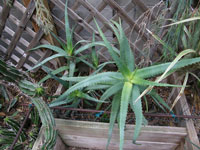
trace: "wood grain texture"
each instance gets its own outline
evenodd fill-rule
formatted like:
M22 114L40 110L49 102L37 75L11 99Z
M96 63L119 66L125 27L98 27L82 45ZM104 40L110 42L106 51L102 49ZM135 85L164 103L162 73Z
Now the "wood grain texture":
M7 18L9 17L9 13L10 13L11 6L7 5L5 1L4 4L0 18L0 37L2 34L2 32L5 26Z
M89 122L85 121L75 121L59 119L56 119L56 125L57 129L63 140L66 144L72 146L90 148L101 149L105 149L107 141L107 137L109 125L108 123ZM143 127L140 135L138 139L138 143L142 145L136 145L132 144L132 140L134 131L134 125L126 125L125 136L125 144L126 142L124 149L127 150L134 149L143 150L148 148L150 150L169 150L174 149L179 146L180 142L186 137L187 133L187 132L186 128L172 127L149 126ZM111 142L110 147L110 149L118 149L119 137L119 131L117 127L117 125L115 125Z
M195 144L196 145L200 147L200 145L196 130L195 129L194 123L192 119L186 119L179 123L181 124L179 125L186 126L188 134L187 138L190 142L189 142L187 142L188 150L198 150L198 148L194 146L194 145L190 143L191 142ZM176 113L182 115L191 115L190 108L187 102L186 96L183 94L176 105L175 104ZM178 94L179 94L181 89L180 88L176 88L174 93L173 96L174 94L173 100L175 99ZM172 81L176 82L176 80L174 80L178 78L178 74L173 74L172 79ZM174 83L177 84L182 85L182 84L179 80L178 83Z
M7 53L7 59L9 59L11 55L17 44L17 43L21 36L25 28L33 13L35 9L35 5L34 0L32 0L25 12L24 15L23 15L19 25L16 30L14 36L12 37L10 45L9 44L8 49L6 53Z

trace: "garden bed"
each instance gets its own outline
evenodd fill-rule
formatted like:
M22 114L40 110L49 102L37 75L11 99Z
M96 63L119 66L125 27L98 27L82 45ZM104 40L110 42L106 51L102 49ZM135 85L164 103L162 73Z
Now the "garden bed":
M106 148L107 140L107 136L109 124L107 123L103 123L83 121L76 121L60 119L56 119L56 125L59 134L65 144L69 146L75 147L79 147L93 149L102 149L102 150ZM174 150L178 148L184 140L187 135L187 131L186 128L180 127L175 127L147 126L143 127L140 135L137 142L140 145L132 144L132 137L134 130L134 125L126 125L124 150L130 150L134 149L141 150L147 149L152 150ZM119 131L116 124L115 127L109 149L114 149L112 150L118 149L119 144ZM32 150L37 150L37 147L42 144L43 129L41 129L40 134ZM55 148L54 150L59 150Z

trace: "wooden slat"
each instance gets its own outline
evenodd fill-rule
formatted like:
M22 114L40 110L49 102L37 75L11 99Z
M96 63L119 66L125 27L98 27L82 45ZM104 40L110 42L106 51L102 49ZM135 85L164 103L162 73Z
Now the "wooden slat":
M8 39L6 37L5 39L2 35L1 40L8 45L12 42ZM5 30L5 31L9 31L6 33L8 33L12 36L14 34L14 30L13 32L10 28L6 27ZM22 55L24 52L20 47L16 46L16 48L15 48L18 53ZM37 60L35 58L31 57L29 57L29 60L33 63L37 63ZM7 49L4 53L6 54Z
M20 60L17 65L17 67L18 69L22 67L25 63L25 62L28 58L30 55L30 51L27 50L30 50L32 47L33 49L42 37L44 33L42 29L40 29L37 33L36 35L31 41L29 45L20 59Z
M105 149L106 144L109 125L108 123L89 122L85 121L75 121L59 119L56 119L56 126L62 138L65 142L66 143L72 146L75 146L91 148L96 148ZM149 147L150 150L163 149L169 150L170 149L175 149L184 138L186 137L187 133L186 128L170 127L151 126L147 126L142 128L141 133L138 139L138 143L142 144L142 146L138 147L136 145L132 144L132 140L134 131L134 126L132 125L126 125L125 136L125 142L127 147L124 149L144 149L148 147ZM116 149L118 148L119 136L119 131L117 127L117 125L115 125L115 129L113 130L113 134L111 142L111 149ZM96 147L97 142L102 143Z
M101 2L99 6L98 4L97 11L100 12L107 6L107 5L103 0L102 3ZM89 23L93 20L94 14L90 13L84 20L88 23ZM83 27L78 27L75 31L75 32L80 33L82 31ZM78 3L79 5L79 1L77 1Z
M37 150L41 149L42 145L43 147L44 137L44 127L42 127L38 135L39 135L34 144L32 148L32 150ZM57 135L56 144L53 150L66 150L66 147L59 135Z
M111 0L103 0L110 5L115 11L117 11L122 18L123 19L132 27L134 26L134 30L139 33L140 33L140 28L137 23L132 20L128 15L115 1ZM148 35L145 33L141 35L144 40L146 41L148 39Z
M92 34L95 33L97 36L98 34L98 32L96 30L95 31L91 25L90 25L83 19L78 15L70 8L68 6L68 12L70 17L74 19L80 26L82 26L88 31ZM65 8L65 4L60 0L49 0L58 7L64 12Z
M61 136L66 144L70 146L72 146L86 148L98 150L105 150L107 142L107 139L105 138L95 138L78 136L70 135L64 134L66 135ZM153 142L148 142L138 141L139 146L132 143L132 140L125 140L124 142L124 146L123 150L175 150L178 145L178 144L171 143ZM119 140L111 140L109 147L109 150L118 150L119 148Z
M10 12L11 6L7 5L5 1L4 2L4 6L2 10L2 12L0 18L0 37L2 34L2 32L5 26L7 18L8 18ZM13 1L12 2L13 4Z
M188 140L193 143L193 144L189 143L187 143L188 145L190 150L199 150L196 146L192 145L194 144L196 145L200 147L199 139L198 138L195 128L194 123L192 119L185 119L184 122L184 126L186 123L186 126L188 134ZM187 100L184 94L182 94L182 95L175 107L176 107L177 114L184 115L188 115L190 116L191 114L189 106L187 102ZM176 88L173 99L175 99L178 94L179 94L181 89L180 88ZM172 78L174 82L175 81L177 81L174 79L177 79L178 75L179 74L173 74ZM181 85L183 84L179 81L178 83L174 83L177 84Z
M143 12L145 12L149 11L149 8L144 4L146 3L144 3L140 0L132 0L132 2L139 6ZM156 16L155 18L154 14L152 14L151 17L152 20L156 20Z
M17 61L20 59L15 55L13 54L12 53L11 58L12 60ZM0 46L0 50L5 53L6 53L7 49L1 45ZM24 64L24 67L29 70L29 69L33 68L27 64Z
M108 19L101 14L96 8L89 3L88 4L87 0L83 1L82 0L78 0L80 4L81 4L91 12L94 13L92 14L102 22L100 23L103 23L104 27L103 25L102 31L105 33L109 28L112 32L111 26L110 28L109 23L111 23ZM137 47L129 40L129 42L132 48L137 50L139 51ZM102 49L98 51L103 52L105 49L106 51L106 48L102 48ZM113 41L116 42L117 40L117 38L114 38ZM125 33L128 34L128 32L127 32L128 30L125 30ZM117 14L116 16L113 17L116 18L117 18ZM129 27L128 29L130 29Z
M20 25L18 26L16 32L15 30L15 35L13 37L9 46L8 45L7 56L6 56L8 60L11 55L13 51L16 46L18 41L22 34L26 26L26 25L31 17L35 9L35 5L34 0L32 0L23 16L20 22Z

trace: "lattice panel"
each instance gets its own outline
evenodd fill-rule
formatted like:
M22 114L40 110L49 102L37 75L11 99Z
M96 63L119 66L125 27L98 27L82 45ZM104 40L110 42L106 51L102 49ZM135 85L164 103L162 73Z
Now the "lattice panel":
M149 35L144 32L140 32L144 30L138 25L134 19L144 12L148 11L150 9L140 0L128 0L124 1L122 6L114 0L71 0L69 4L68 11L70 19L71 26L77 24L77 26L74 35L74 39L77 41L84 39L87 40L92 40L92 34L95 33L97 40L101 40L97 31L97 29L94 23L94 17L100 26L107 37L111 42L116 42L116 39L112 31L109 26L110 20L118 21L120 17L121 18L126 35L129 37L131 46L133 50L137 55L138 59L144 54L141 49L143 49L143 44L149 39ZM30 69L34 65L45 58L51 55L52 52L48 50L40 50L32 52L27 51L31 48L39 44L49 43L49 41L45 40L43 31L40 29L37 31L34 30L32 24L35 19L34 9L35 10L34 0L29 0L31 1L26 8L20 0L15 0L13 7L10 10L1 4L0 8L0 12L5 12L10 13L10 14L3 29L3 33L1 35L1 46L0 44L1 51L7 55L7 58L12 58L15 62L18 68L25 67L23 68ZM61 39L65 41L64 13L65 5L65 0L49 0L49 4L55 26L58 34ZM97 51L101 57L101 61L106 61L110 59L109 55L104 47ZM148 21L151 22L156 18L153 14L151 14ZM137 8L138 14L133 17L133 12ZM49 65L53 65L56 66L56 61L52 61ZM133 36L130 35L134 32ZM1 21L3 21L2 16Z

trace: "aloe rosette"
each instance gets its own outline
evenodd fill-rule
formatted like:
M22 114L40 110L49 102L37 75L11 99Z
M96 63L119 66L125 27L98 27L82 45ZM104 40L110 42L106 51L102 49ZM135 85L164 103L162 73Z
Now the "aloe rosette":
M119 44L119 50L120 51L116 52L116 48L113 47L107 39L100 28L96 22L96 24L101 37L103 40L103 44L108 50L108 51L118 68L118 72L106 72L94 74L90 76L80 77L63 77L64 80L69 81L75 84L72 86L59 97L50 104L55 106L56 104L66 100L67 98L72 92L86 88L87 89L99 90L100 88L105 90L104 94L102 95L100 100L103 101L107 100L109 97L113 96L111 112L110 120L110 124L108 136L108 141L107 148L108 148L112 133L115 121L118 120L119 127L120 141L120 150L124 149L123 148L124 142L124 132L128 108L129 104L135 114L136 120L136 125L134 131L133 139L133 143L135 143L139 135L142 125L147 123L143 115L142 107L141 98L137 99L144 90L145 90L147 86L159 86L182 87L178 85L175 85L150 81L145 79L157 76L163 73L167 70L171 63L166 63L152 66L140 69L136 69L135 66L134 56L130 47L127 37L126 37L121 25L113 21L110 25L114 32L118 40ZM200 62L200 58L187 59L184 59L177 62L170 69L171 72L186 66L194 64ZM169 110L169 107L155 91L156 90L151 90L148 94L152 96L155 101L162 107L163 106Z

